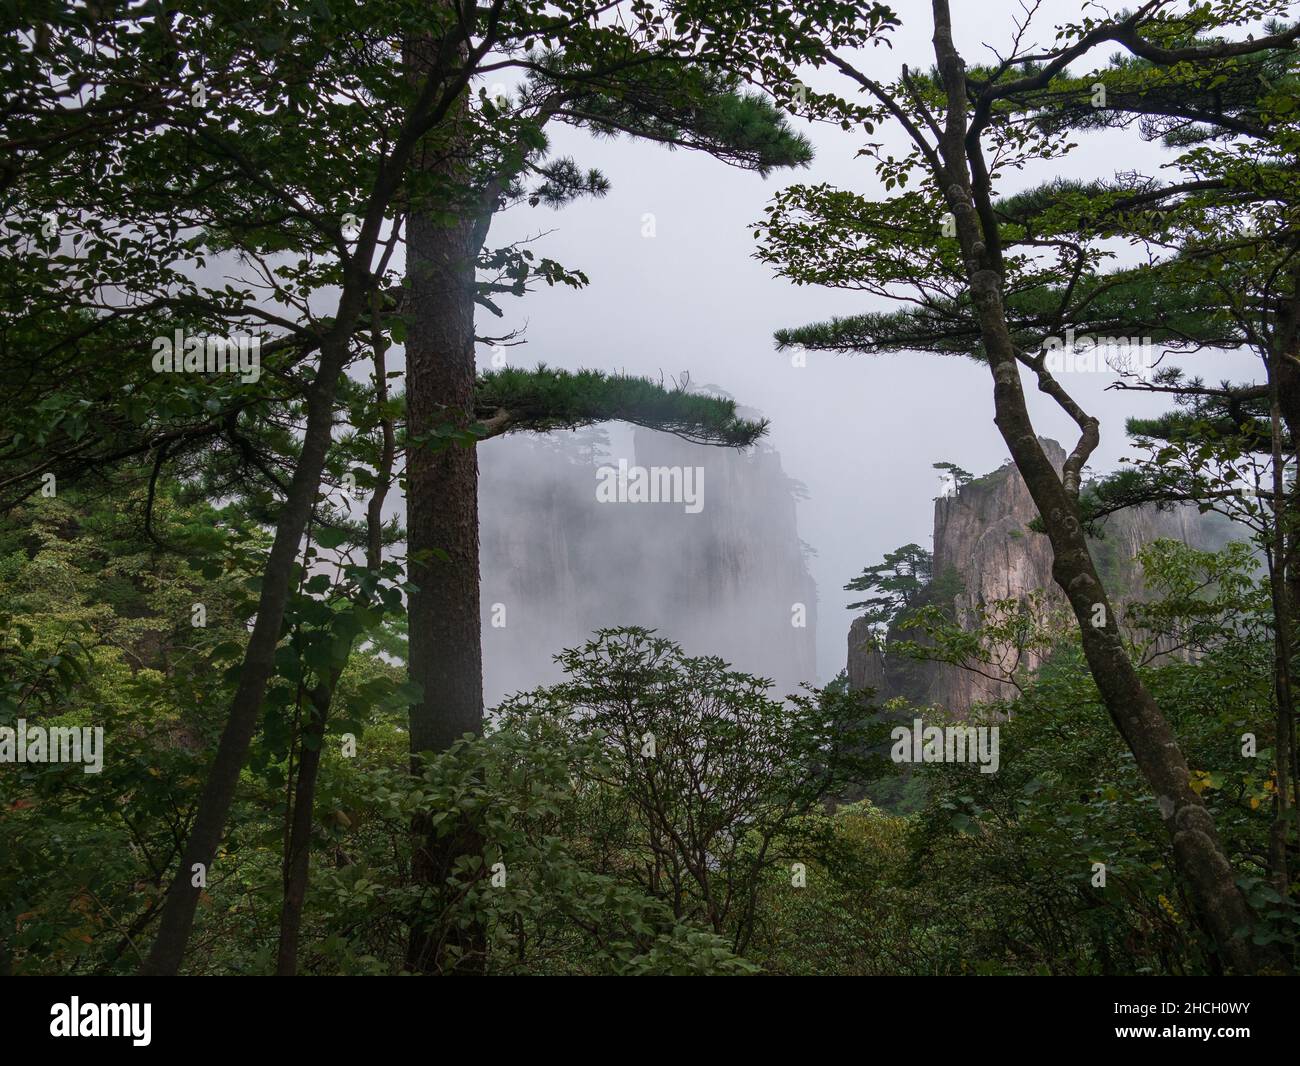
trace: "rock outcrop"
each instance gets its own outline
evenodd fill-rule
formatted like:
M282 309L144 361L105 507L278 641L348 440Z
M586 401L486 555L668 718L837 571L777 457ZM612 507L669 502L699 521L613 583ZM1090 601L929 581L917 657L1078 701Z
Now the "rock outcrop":
M1034 590L1041 590L1043 610L1062 613L1069 609L1051 577L1051 549L1046 537L1027 528L1037 513L1025 483L1011 462L935 501L932 569L936 580L947 574L962 591L953 593L949 603L958 619L967 619L981 605L1007 599L1028 602ZM961 717L976 703L1014 695L1013 686L948 664L920 662L898 655L882 654L865 618L854 620L849 631L847 673L853 688L875 688L879 702L901 695L916 704L940 706ZM1161 538L1176 539L1201 549L1219 549L1233 534L1231 523L1214 515L1200 515L1193 506L1163 512L1147 506L1115 514L1106 523L1103 538L1090 543L1102 580L1118 608L1142 594L1141 572L1135 558L1142 546ZM1043 439L1043 446L1059 471L1066 453L1057 442ZM1029 671L1039 666L1039 657L1029 649L1021 661ZM890 638L915 639L916 633L890 634Z

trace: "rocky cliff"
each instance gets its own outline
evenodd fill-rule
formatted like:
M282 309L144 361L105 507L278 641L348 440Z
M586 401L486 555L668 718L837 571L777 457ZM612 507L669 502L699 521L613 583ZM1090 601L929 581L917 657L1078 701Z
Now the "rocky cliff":
M815 678L816 588L807 568L796 522L797 483L784 474L779 453L764 444L744 451L694 445L669 435L619 426L570 433L509 437L481 450L481 549L485 698L490 706L510 692L559 678L552 656L562 648L580 644L598 627L639 624L680 642L690 655L717 654L741 670L774 679L782 695ZM616 467L621 459L630 467L702 470L700 508L693 514L682 501L599 501L600 470Z
M1002 468L962 486L955 494L936 499L933 532L933 575L954 577L961 590L953 593L949 603L958 619L968 619L978 606L1007 598L1027 602L1033 590L1043 590L1043 610L1059 613L1069 609L1051 577L1051 549L1046 537L1027 528L1037 513L1025 483L1009 460ZM957 715L965 714L974 703L1013 695L1012 686L950 665L922 662L878 651L865 619L859 618L849 627L847 672L853 688L874 688L880 701L900 695L917 704L942 706ZM1219 549L1232 535L1231 524L1215 515L1201 515L1192 506L1164 512L1151 507L1122 512L1108 519L1102 539L1089 542L1103 580L1117 607L1142 594L1141 578L1135 555L1145 545L1159 538L1176 539L1203 549ZM1042 443L1059 471L1066 453L1057 442L1044 439ZM1026 670L1039 666L1038 657L1030 650L1022 659ZM916 634L890 634L894 637L914 638Z

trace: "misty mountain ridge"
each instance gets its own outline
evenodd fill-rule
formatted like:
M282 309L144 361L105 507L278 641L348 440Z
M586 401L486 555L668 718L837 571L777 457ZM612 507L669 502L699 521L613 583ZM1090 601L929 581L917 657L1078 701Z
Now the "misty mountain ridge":
M481 452L480 500L485 704L492 706L507 694L561 678L552 657L563 648L581 645L596 628L641 625L680 643L690 655L719 655L736 669L772 679L780 697L815 679L817 589L808 569L795 513L802 486L784 472L779 453L764 442L744 451L696 445L666 433L619 425L551 435L516 434ZM693 503L608 494L612 470L680 471L680 485L699 495Z

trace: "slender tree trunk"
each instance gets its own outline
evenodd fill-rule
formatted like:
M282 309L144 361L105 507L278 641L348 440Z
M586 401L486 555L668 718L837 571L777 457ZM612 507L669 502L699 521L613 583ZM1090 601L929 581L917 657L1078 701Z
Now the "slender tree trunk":
M302 913L309 880L311 835L314 818L314 801L326 723L342 670L333 670L328 683L320 685L310 694L311 712L304 736L294 797L290 834L286 852L286 871L278 949L277 976L294 976L297 971L297 959ZM375 393L382 443L375 488L367 507L367 568L378 578L383 558L383 510L392 476L396 453L394 421L384 413L389 397L384 341L381 326L378 290L371 290L371 327L375 374Z
M311 833L313 822L315 789L320 765L325 727L333 687L320 686L309 697L309 715L303 734L291 816L290 835L285 858L285 870L276 972L277 976L294 976L297 970L297 956L302 915L309 878Z
M1035 435L1027 413L1014 357L994 359L996 423L1045 523L1053 551L1053 578L1070 601L1080 627L1085 657L1109 715L1128 746L1154 795L1172 841L1178 870L1191 886L1192 894L1227 967L1242 974L1282 966L1275 951L1257 948L1250 941L1255 919L1236 884L1234 871L1221 845L1209 811L1191 787L1189 771L1175 735L1144 684L1122 644L1114 611L1096 572L1074 503L1068 496ZM1000 307L1000 294L994 294L991 306ZM985 332L986 345L993 334Z
M1188 768L1176 738L1124 648L1115 615L1096 572L1079 517L1077 501L1082 467L1099 439L1097 420L1086 416L1059 389L1040 377L1040 383L1077 419L1082 437L1059 477L1037 438L1025 401L1014 344L1008 330L1002 300L1001 252L982 158L967 137L967 93L964 63L953 42L948 0L933 0L935 51L947 98L946 120L940 144L942 172L937 175L955 217L973 301L994 381L995 421L1042 517L1053 550L1053 577L1069 601L1079 623L1085 657L1104 704L1155 796L1172 842L1177 868L1186 881L1226 967L1241 974L1285 969L1277 950L1252 944L1255 918L1240 890L1207 808L1190 786Z
M1272 446L1272 541L1268 555L1270 587L1274 620L1274 691L1276 712L1274 745L1275 799L1274 806L1275 816L1270 835L1270 865L1276 889L1285 901L1289 893L1288 840L1291 829L1292 730L1291 651L1292 624L1291 603L1287 574L1295 569L1288 566L1287 550L1290 539L1287 535L1288 513L1281 440L1281 414L1278 385L1275 375L1270 372L1270 419Z
M210 873L257 722L266 687L273 670L295 559L317 492L331 436L335 390L348 354L347 334L338 329L322 349L320 364L308 395L308 418L300 457L278 520L275 536L265 569L256 621L244 657L240 680L200 801L193 826L162 911L158 932L141 972L152 975L175 975L179 970L202 888L195 884L200 868L205 879Z

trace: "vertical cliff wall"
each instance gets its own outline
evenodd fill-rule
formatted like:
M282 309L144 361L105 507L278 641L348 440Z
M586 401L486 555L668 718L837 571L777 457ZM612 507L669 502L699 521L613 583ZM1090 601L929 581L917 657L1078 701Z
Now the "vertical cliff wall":
M1025 483L1009 460L1006 465L935 501L933 532L933 574L955 574L962 590L949 603L958 619L968 617L980 605L1007 599L1026 601L1033 590L1043 590L1046 611L1068 611L1068 605L1051 578L1051 547L1046 537L1027 528L1037 513ZM849 628L847 673L854 688L875 688L880 701L901 695L918 704L941 706L960 716L974 703L1014 695L1012 686L945 664L921 663L879 652L864 619L856 619ZM1117 607L1142 595L1141 575L1135 557L1141 547L1159 538L1177 539L1200 549L1219 549L1233 534L1232 524L1216 515L1200 515L1193 506L1165 512L1148 506L1119 513L1107 521L1102 539L1089 542L1101 576ZM1042 440L1048 456L1059 471L1066 453L1056 441ZM1040 662L1031 651L1024 656L1024 666L1032 671ZM915 640L915 632L891 635Z
M490 706L507 693L559 678L552 656L562 648L582 643L595 628L631 624L652 628L682 644L691 655L717 654L741 670L774 679L782 695L815 678L816 588L806 565L796 521L797 484L784 473L779 454L765 444L743 451L694 445L664 433L617 427L545 436L521 435L496 441L481 450L480 500L485 698ZM598 471L623 459L631 466L703 469L699 513L689 513L682 502L597 502Z

